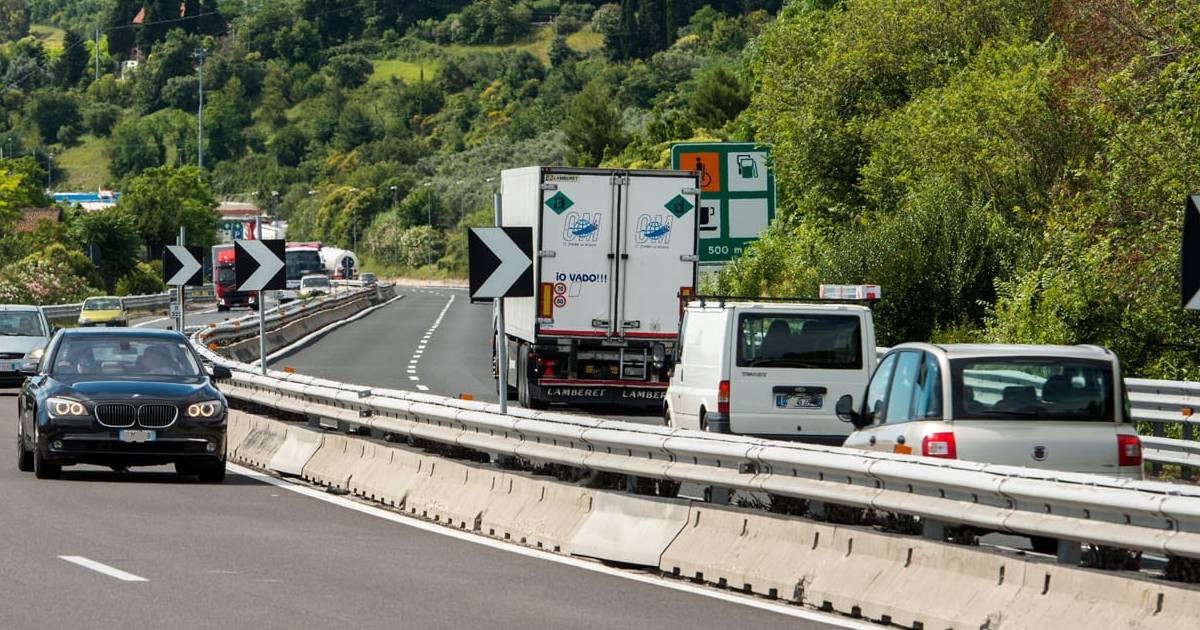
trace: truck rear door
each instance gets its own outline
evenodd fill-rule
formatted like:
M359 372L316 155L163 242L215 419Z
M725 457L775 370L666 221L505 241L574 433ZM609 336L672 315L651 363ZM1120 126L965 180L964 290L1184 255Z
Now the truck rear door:
M540 242L538 249L543 252L537 297L539 334L577 337L605 337L615 331L614 312L616 241L616 189L611 172L585 173L563 169L560 173L550 169L545 173L542 193Z
M620 256L618 267L618 287L616 332L626 337L674 339L678 333L681 314L677 297L681 290L691 292L695 282L697 231L698 186L694 175L682 172L668 173L631 172L621 193Z

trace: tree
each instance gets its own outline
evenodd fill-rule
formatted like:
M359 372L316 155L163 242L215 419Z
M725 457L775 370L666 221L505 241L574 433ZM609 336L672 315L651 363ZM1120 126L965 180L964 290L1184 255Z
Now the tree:
M289 167L298 166L304 158L307 148L307 138L302 130L294 125L287 125L276 132L270 141L268 147L279 165Z
M143 6L143 0L114 0L109 6L109 10L106 17L108 48L113 58L124 59L128 58L137 44L137 30L131 27L133 20Z
M29 12L25 0L0 0L0 42L17 40L26 36L29 31Z
M734 118L750 104L750 89L724 67L718 67L714 70L703 74L697 83L695 90L692 94L691 109L697 127L708 129L718 129Z
M575 51L567 44L566 37L561 34L557 34L554 38L551 43L548 53L548 58L552 66L556 67L575 59Z
M78 129L81 124L81 117L76 99L71 93L51 88L47 88L33 93L27 104L26 113L29 118L36 126L41 137L43 144L52 144L58 140L59 132L63 127L72 127Z
M563 126L568 146L574 151L576 166L596 166L605 158L620 152L627 142L622 126L621 113L613 102L607 88L599 81L592 81L577 95L571 100Z
M53 202L44 194L43 189L46 173L42 165L32 157L0 159L0 227L4 227L8 221L16 220L18 211L28 208L45 207Z
M162 246L174 242L181 226L186 228L189 244L210 246L216 242L216 228L219 217L215 210L218 205L208 185L201 179L199 170L193 166L176 167L164 166L149 169L127 181L117 206L135 218L136 233L147 247L151 259L157 258Z
M86 40L76 30L70 29L65 32L63 43L63 50L57 62L56 72L60 85L67 87L73 87L78 85L89 65L89 54Z
M90 246L96 248L98 254L96 265L107 291L114 290L118 279L125 275L136 265L140 250L136 219L130 211L119 206L80 214L73 222L70 229L72 238L82 250Z
M330 60L325 69L331 80L339 87L346 89L352 89L363 85L369 78L373 70L371 62L365 56L354 54L335 56Z
M118 178L136 175L149 168L162 165L166 158L166 149L162 135L157 133L149 123L136 117L129 117L116 124L112 131L111 139L106 150L110 163L111 172Z

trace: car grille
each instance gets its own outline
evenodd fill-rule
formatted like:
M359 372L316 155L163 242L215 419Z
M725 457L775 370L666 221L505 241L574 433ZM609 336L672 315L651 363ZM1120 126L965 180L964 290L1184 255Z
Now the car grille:
M97 419L100 424L108 427L129 427L134 425L137 416L137 412L133 405L121 403L98 403L95 408L95 414Z
M164 428L173 424L178 414L178 408L172 405L160 404L145 404L140 407L138 411L138 424L143 427L148 428Z
M0 359L19 359L25 357L24 353L0 352Z

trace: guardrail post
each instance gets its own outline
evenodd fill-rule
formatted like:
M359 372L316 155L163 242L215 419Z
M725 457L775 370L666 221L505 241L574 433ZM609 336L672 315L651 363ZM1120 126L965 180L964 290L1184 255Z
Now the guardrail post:
M1155 437L1164 437L1164 427L1162 423L1154 422L1152 425L1152 435ZM1156 478L1160 477L1162 473L1162 463L1154 462L1151 467L1152 476Z
M1193 441L1193 425L1189 422L1184 422L1182 430L1182 439L1186 441ZM1189 482L1192 478L1192 467L1188 466L1181 466L1181 478Z
M926 539L938 541L944 541L946 536L946 523L939 521L928 519L921 519L922 533L922 537Z
M1082 547L1080 542L1068 540L1060 539L1057 542L1057 563L1067 565L1078 566L1082 559Z

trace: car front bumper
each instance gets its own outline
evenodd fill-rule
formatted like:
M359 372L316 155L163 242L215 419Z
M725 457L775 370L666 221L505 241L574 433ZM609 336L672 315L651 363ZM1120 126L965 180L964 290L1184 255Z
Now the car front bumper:
M178 424L164 429L143 429L136 427L121 429L103 427L89 423L84 425L54 422L43 424L39 429L37 446L49 461L64 464L81 463L103 465L121 464L126 465L157 465L198 458L224 458L226 453L226 425L223 418L220 422ZM154 436L152 440L137 442L122 440L123 431L150 431Z

